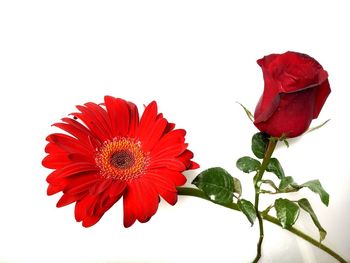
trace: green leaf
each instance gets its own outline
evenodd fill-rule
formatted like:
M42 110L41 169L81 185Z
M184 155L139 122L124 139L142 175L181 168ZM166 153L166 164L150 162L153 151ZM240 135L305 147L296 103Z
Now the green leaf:
M285 176L284 171L279 161L275 158L271 158L267 166L266 170L273 173L280 179L284 178Z
M318 194L319 194L321 200L327 207L329 203L329 195L324 189L321 184L319 180L311 180L313 181L309 181L301 185L301 187L306 187L310 189L312 191Z
M238 159L236 163L237 168L241 170L246 173L250 173L251 172L256 171L259 169L261 165L259 161L250 157L246 156Z
M253 227L254 222L256 218L257 217L255 208L253 204L249 201L244 199L240 199L237 204L238 204L239 209L243 212Z
M252 143L251 148L255 156L260 159L263 159L269 143L269 138L267 134L265 133L260 132L255 134L254 134L252 138Z
M211 201L221 204L227 204L232 203L233 199L234 183L233 177L225 170L219 167L213 167L215 168L210 168L200 173L191 183L195 185L205 193L209 197Z
M280 222L282 226L282 228L290 228L295 223L298 218L300 211L298 205L291 201L287 199L280 198L276 200L275 201L275 208L277 215L277 217Z
M238 178L232 177L233 179L233 192L238 194L240 197L242 193L242 186L240 180Z
M293 190L297 190L300 189L300 186L294 181L293 177L289 176L282 178L280 183L279 186L280 191L284 192Z
M249 119L253 122L254 122L254 117L252 113L242 104L238 102L237 102L244 110Z
M322 227L316 215L309 202L306 198L303 198L298 201L299 206L308 213L311 217L316 227L318 228L320 237L320 242L324 240L327 234L326 230Z

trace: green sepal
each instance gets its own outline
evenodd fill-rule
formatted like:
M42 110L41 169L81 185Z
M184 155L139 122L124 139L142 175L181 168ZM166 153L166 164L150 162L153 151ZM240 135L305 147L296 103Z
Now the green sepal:
M250 173L251 172L256 171L260 168L261 164L259 161L253 158L246 156L238 159L236 163L237 168L246 173Z
M254 222L256 218L257 217L255 208L253 204L249 201L244 199L240 199L237 203L237 204L239 208L245 215L253 227Z
M254 122L254 117L252 113L242 104L238 102L237 102L244 110L248 118L253 122Z

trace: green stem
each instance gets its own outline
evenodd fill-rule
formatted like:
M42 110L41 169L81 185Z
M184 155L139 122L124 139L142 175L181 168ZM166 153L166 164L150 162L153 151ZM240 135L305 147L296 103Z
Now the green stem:
M255 199L255 204L254 204L256 211L257 216L259 225L259 240L257 246L257 253L255 258L252 263L254 263L258 262L261 257L261 249L264 236L264 232L263 221L262 217L259 211L259 206L260 188L261 180L270 160L278 141L276 138L271 137L261 165L255 177L254 177Z
M325 252L342 263L347 263L347 261L334 251L328 247L322 244L318 241L314 239L300 230L294 227L292 227L288 229L285 229L303 239L316 247L317 247ZM190 196L196 197L212 202L204 193L204 192L200 190L195 188L185 187L178 187L177 189L179 195ZM262 219L270 222L276 225L281 226L277 218L274 217L269 215L264 215L262 216L260 212ZM220 205L233 210L240 211L237 204L233 203L229 204L218 204Z

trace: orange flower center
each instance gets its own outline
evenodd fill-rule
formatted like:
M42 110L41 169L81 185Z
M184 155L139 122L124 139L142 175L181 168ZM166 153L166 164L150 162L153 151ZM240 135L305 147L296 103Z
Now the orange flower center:
M148 155L142 151L140 142L134 139L128 138L116 138L111 141L106 141L102 146L97 152L96 157L96 163L100 170L101 175L106 178L111 179L117 179L125 181L129 181L135 179L139 177L143 174L148 163L149 159Z

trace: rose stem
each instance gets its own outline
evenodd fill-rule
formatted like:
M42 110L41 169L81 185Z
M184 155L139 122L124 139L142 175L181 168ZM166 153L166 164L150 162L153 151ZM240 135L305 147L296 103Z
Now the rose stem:
M259 225L259 240L257 246L257 253L255 258L252 263L254 263L258 262L261 256L261 248L264 236L263 220L261 215L259 211L259 207L260 187L260 182L267 167L273 153L278 141L275 137L271 137L261 165L255 177L254 177L255 199L255 204L254 204L256 211L257 216Z
M328 247L324 245L315 239L314 239L300 230L294 227L291 227L287 229L284 229L298 236L316 247L322 250L337 260L342 263L347 263L347 261L334 251ZM197 197L208 201L212 203L212 202L204 193L204 192L198 189L189 187L179 187L177 188L179 196L180 195ZM272 223L276 225L281 226L277 218L274 217L269 215L265 215L264 214L263 219ZM229 203L231 204L218 204L222 206L233 210L240 211L237 204L233 203Z

